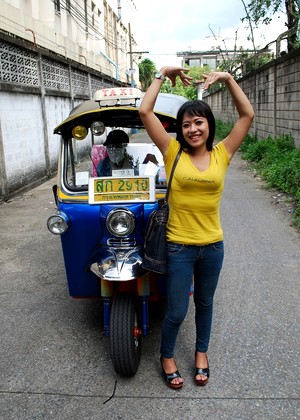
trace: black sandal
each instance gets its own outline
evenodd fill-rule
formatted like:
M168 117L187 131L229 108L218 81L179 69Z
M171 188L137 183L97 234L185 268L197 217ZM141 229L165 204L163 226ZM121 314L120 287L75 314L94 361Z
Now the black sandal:
M208 383L209 375L209 367L207 368L203 368L205 369L199 368L195 368L195 382L197 386L204 386ZM198 375L202 375L207 377L204 379L196 379L197 374Z
M162 356L160 359L162 371L165 379L166 381L166 385L170 388L176 390L181 389L183 386L183 382L178 384L175 384L171 382L176 378L181 378L181 376L178 370L176 372L168 374L165 371L163 367Z
M208 382L210 374L209 364L208 363L208 358L207 361L208 367L206 368L195 368L195 382L197 386L205 386ZM196 379L196 375L197 377L198 375L202 375L206 377L205 379ZM195 353L195 358L196 356L196 351ZM206 357L207 359L207 356Z

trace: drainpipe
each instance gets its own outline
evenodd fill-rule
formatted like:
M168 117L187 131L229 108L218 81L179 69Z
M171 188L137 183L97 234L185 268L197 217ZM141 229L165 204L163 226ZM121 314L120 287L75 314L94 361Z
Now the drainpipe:
M121 8L122 10L121 4L121 0L118 0L118 7L117 5L118 11L118 20L121 20Z
M80 53L79 57L84 59L85 63L85 66L87 66L87 61L86 56L85 56L81 54Z
M36 38L35 33L32 29L26 28L25 31L28 31L32 33L33 37L33 41L35 48L36 46Z
M116 76L115 76L117 81L119 80L118 69L118 65L107 56L107 55L100 51L100 54L111 64L115 67L116 71Z

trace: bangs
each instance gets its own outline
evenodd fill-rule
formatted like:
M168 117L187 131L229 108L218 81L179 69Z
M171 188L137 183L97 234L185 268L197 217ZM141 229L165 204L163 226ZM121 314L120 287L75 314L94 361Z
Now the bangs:
M178 111L177 115L176 128L177 139L180 143L183 148L187 149L191 148L185 140L182 133L182 124L184 113L192 117L197 116L206 118L208 122L209 128L209 134L208 139L206 145L208 150L211 151L215 133L215 120L211 109L207 103L201 100L191 100L193 101L188 101L183 104Z

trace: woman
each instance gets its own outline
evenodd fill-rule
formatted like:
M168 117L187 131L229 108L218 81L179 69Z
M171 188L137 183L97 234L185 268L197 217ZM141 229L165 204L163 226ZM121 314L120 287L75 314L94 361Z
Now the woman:
M183 149L174 174L169 201L169 217L167 229L168 263L167 289L168 293L168 308L163 323L161 337L161 366L168 386L173 389L182 389L183 382L174 360L174 352L177 335L188 309L190 287L194 279L194 295L196 334L195 357L195 384L202 386L207 384L209 376L209 367L207 355L212 321L213 299L222 265L224 252L223 243L223 235L219 215L219 207L226 172L231 159L245 137L255 116L251 104L239 86L228 72L215 72L205 75L204 89L206 90L214 83L224 82L229 90L239 115L230 134L221 142L214 147L215 121L211 110L205 102L197 100L184 103L179 110L177 116L177 136L176 140L167 133L153 111L156 99L164 79L168 77L174 86L178 75L185 86L190 85L192 78L184 73L187 69L179 67L163 67L157 75L145 94L139 110L142 121L150 137L160 150L163 156L168 178L175 158L179 149Z

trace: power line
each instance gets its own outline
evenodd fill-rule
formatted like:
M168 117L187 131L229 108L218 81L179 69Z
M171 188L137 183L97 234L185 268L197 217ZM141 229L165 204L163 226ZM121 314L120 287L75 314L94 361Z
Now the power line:
M115 35L112 26L111 30L111 34L103 25L102 27L99 21L97 21L100 31L92 24L93 18L92 14L89 11L90 9L85 10L84 8L75 1L70 4L65 0L61 0L61 9L66 11L68 13L70 12L71 17L73 17L76 24L81 29L81 33L88 33L90 37L93 35L89 33L89 31L94 32L101 39L106 41L109 46L113 48L117 48L116 36ZM108 27L110 24L108 21ZM98 13L96 16L98 17Z

